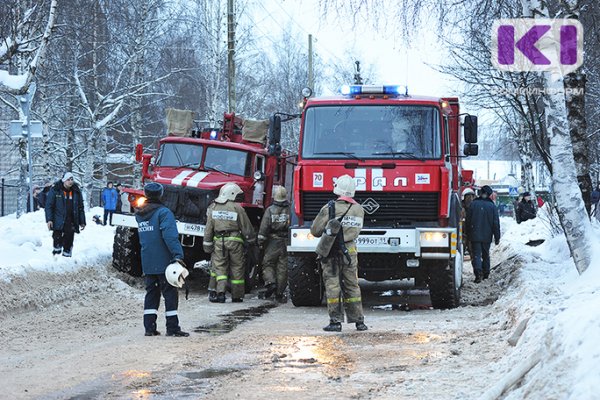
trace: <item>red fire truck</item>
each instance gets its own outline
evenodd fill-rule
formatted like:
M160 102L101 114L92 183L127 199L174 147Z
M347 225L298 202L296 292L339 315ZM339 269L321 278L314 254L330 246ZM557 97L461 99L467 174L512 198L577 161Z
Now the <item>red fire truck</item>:
M412 278L418 283L428 285L433 308L453 308L459 305L463 259L461 236L461 157L477 154L477 119L473 116L460 114L458 99L409 96L397 86L352 85L344 87L339 96L323 98L306 98L301 118L301 129L297 163L293 175L293 218L288 249L290 296L295 306L317 305L321 303L323 291L315 250L318 240L310 234L310 225L322 206L335 197L332 193L335 180L344 173L353 176L356 184L356 199L365 210L364 226L358 239L359 263L359 276L371 281ZM463 125L465 146L460 152L461 140L459 128Z
M165 190L161 201L174 213L187 265L192 268L198 261L210 259L209 255L203 252L202 246L207 208L218 195L220 189L225 183L234 182L244 191L237 199L245 209L252 223L257 227L265 209L272 202L271 192L273 185L285 185L286 162L280 146L280 132L269 128L273 126L280 127L279 116L272 117L279 124L270 124L266 121L246 137L244 129L250 124L232 114L225 112L222 127L214 129L208 128L180 136L170 134L160 140L156 155L142 153L141 144L136 150L136 160L142 163L142 183L152 181L163 184ZM113 253L113 266L117 269L135 276L141 276L140 246L137 231L138 226L132 213L113 215L113 223L117 225ZM144 201L143 190L126 189L133 209L139 201ZM249 258L249 262L257 262Z

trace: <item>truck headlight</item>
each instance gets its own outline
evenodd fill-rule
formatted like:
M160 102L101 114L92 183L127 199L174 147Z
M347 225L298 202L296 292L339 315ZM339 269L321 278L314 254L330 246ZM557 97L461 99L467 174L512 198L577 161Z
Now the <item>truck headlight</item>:
M294 232L292 236L294 239L302 241L307 241L314 240L315 238L309 231L308 233L302 232Z
M449 247L449 234L445 232L427 231L429 232L420 232L420 241L421 247Z

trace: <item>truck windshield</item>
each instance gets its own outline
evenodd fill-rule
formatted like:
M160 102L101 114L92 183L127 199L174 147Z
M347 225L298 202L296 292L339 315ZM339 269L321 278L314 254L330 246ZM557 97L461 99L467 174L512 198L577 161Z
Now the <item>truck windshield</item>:
M316 106L308 108L305 115L302 150L302 157L310 159L340 159L340 152L350 153L355 157L361 159L435 159L442 158L439 111L433 106L396 105L392 106L368 106L344 105L342 106Z
M162 143L158 154L157 165L164 167L182 167L198 169L202 159L203 150L203 146L194 144L180 143Z
M208 147L204 163L204 167L209 170L212 169L222 172L242 176L249 176L249 165L250 159L247 152L218 147Z

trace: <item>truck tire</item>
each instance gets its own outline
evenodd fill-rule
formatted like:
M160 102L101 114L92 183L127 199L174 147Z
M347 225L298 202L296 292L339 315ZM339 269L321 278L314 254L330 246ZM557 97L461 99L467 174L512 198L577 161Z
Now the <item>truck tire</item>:
M142 276L141 251L138 233L136 229L126 227L118 226L115 234L113 248L113 267L119 271L123 272L136 277Z
M457 251L456 257L452 258L448 261L438 261L432 262L429 266L429 286L430 296L433 308L438 309L449 309L458 307L460 303L460 289L462 285L462 251Z
M288 257L288 277L290 294L291 300L294 306L318 306L322 303L323 289L318 263L315 256L309 256L305 257Z

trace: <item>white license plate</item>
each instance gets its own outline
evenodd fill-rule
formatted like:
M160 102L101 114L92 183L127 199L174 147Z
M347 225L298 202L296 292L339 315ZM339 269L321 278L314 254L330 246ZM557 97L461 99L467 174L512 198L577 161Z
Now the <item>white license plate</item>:
M360 237L356 239L357 245L365 246L372 245L381 245L388 244L388 238L386 237Z
M206 227L202 225L192 224L186 224L188 223L184 224L184 233L199 234L204 234L205 228Z

